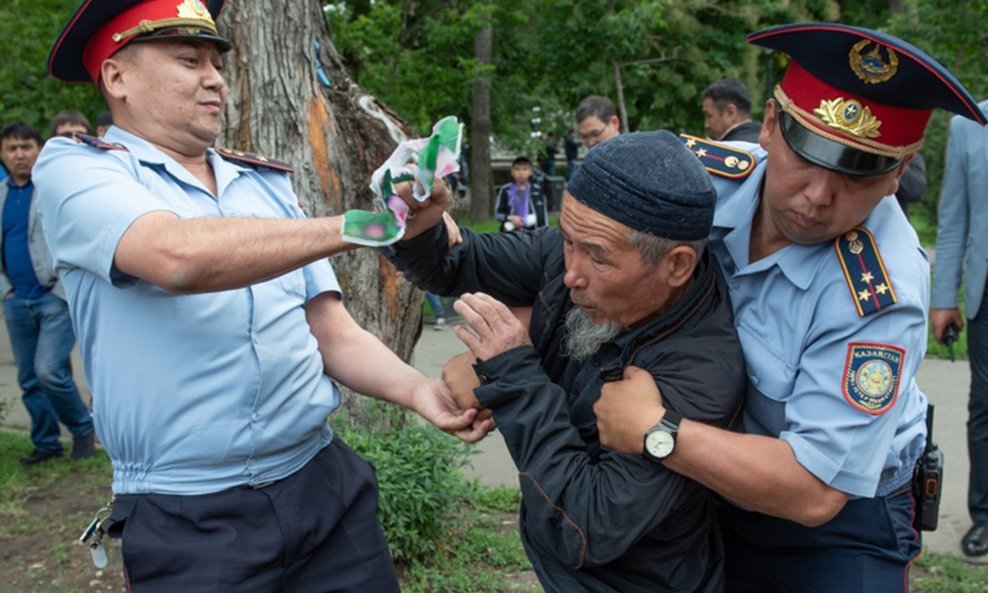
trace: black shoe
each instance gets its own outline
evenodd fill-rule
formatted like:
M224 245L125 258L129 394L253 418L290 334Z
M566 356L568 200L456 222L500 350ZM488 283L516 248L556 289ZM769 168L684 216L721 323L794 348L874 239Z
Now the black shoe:
M87 458L91 456L94 450L94 431L92 431L83 437L74 437L71 458L72 461L79 461Z
M52 453L40 451L35 449L29 456L20 460L21 465L25 468L30 467L57 457L61 457L63 454L61 451Z
M967 556L972 557L982 556L988 553L988 522L976 522L970 530L965 535L962 539L961 545L963 553Z

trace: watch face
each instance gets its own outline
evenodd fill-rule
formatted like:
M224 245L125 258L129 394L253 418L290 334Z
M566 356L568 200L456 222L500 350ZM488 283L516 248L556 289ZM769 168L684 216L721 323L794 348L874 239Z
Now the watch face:
M661 459L666 457L672 452L674 445L674 435L663 430L653 430L648 433L645 440L645 449L651 456Z

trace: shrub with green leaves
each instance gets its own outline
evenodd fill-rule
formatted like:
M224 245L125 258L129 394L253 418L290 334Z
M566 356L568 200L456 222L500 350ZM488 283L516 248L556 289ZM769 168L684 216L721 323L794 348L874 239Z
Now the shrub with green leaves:
M394 559L399 562L407 562L433 552L438 541L442 539L453 515L459 507L467 490L468 483L462 472L469 453L468 446L431 426L423 425L394 406L374 403L373 414L406 416L384 422L374 421L362 426L333 419L334 432L346 443L375 467L380 489L379 516Z

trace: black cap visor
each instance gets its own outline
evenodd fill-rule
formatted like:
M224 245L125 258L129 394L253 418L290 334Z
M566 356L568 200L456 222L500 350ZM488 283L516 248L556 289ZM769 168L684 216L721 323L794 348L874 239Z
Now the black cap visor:
M820 167L840 173L856 177L876 177L889 172L900 166L903 160L865 152L823 137L809 130L786 112L780 111L779 117L782 134L790 148L804 159Z
M225 53L233 48L233 44L228 40L209 31L195 27L171 27L154 31L137 37L131 40L131 43L163 40L170 39L184 39L206 41L214 43L217 47L220 53Z

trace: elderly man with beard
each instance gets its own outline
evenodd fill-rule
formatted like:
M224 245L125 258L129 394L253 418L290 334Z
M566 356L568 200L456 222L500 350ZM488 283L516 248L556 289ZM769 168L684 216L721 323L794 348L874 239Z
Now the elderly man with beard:
M704 169L669 131L621 135L591 150L564 197L559 228L481 235L462 230L462 242L449 249L448 232L433 204L417 210L410 239L400 242L390 256L412 281L429 290L462 297L455 307L475 334L462 326L455 329L478 361L474 367L481 383L473 392L480 405L491 410L521 476L520 528L526 550L546 592L722 591L722 547L708 490L655 462L672 451L679 416L727 428L738 410L744 381L743 361L721 273L704 248L713 216L714 190ZM661 386L672 412L649 436L656 445L644 455L616 454L600 446L592 407L605 381L620 378L628 365L645 367ZM519 322L508 307L531 307L530 323Z

